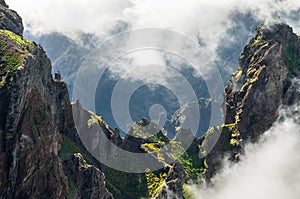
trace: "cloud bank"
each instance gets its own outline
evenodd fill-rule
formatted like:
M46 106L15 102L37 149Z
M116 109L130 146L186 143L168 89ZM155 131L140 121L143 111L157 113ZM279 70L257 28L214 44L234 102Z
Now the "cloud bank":
M78 33L91 33L99 35L103 39L110 35L110 31L114 28L118 21L124 21L130 24L131 29L146 28L155 28L166 29L180 33L197 41L203 41L203 47L212 60L217 60L218 56L217 49L227 41L237 40L236 36L228 33L227 30L235 27L236 19L233 18L234 13L250 13L259 21L273 22L286 21L293 27L296 32L300 33L300 1L296 0L267 0L263 1L257 0L217 0L215 1L203 0L104 0L36 0L6 0L12 9L15 9L23 17L25 28L35 35L55 32L59 32L65 34L74 38ZM253 35L253 30L248 30L248 39ZM154 56L153 59L157 60L158 56Z
M87 1L81 0L29 0L25 1L17 0L6 0L10 7L18 11L22 16L27 28L34 32L50 32L54 31L63 32L70 32L79 31L93 33L100 33L106 30L114 22L118 20L123 20L132 24L133 28L147 27L166 28L186 34L194 35L199 32L207 37L214 37L219 34L221 34L224 27L228 26L232 23L229 18L231 13L237 10L240 12L253 12L259 19L271 21L280 16L283 20L287 20L289 13L292 12L297 15L296 11L300 9L300 2L297 0L267 0L263 1L255 0L229 0L225 1L219 0L214 1L202 0L195 1L193 0L103 0L91 0Z
M224 168L213 180L214 186L201 189L197 188L196 186L192 187L193 192L197 199L229 199L237 197L247 199L270 199L268 198L277 199L287 198L290 199L296 199L300 198L300 129L300 125L289 119L282 122L277 123L268 131L265 134L257 144L249 144L246 148L246 155L239 164L235 164L233 165L227 162Z

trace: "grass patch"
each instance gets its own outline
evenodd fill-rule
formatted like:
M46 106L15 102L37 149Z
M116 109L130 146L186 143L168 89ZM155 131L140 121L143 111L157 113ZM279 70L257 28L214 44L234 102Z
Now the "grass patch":
M186 199L193 199L194 197L187 184L184 184L183 187L183 198Z
M62 134L61 135L64 141L63 142L61 145L61 150L59 154L59 156L63 159L65 159L71 155L77 154L78 153L82 154L83 158L89 163L92 163L92 157L89 157L91 156L85 154L81 147L79 146L67 137L66 135Z
M138 174L128 173L120 171L115 170L111 168L104 169L104 170L106 181L106 185L109 191L113 194L115 198L146 198L148 193L146 179L144 174Z
M289 49L290 48L285 48L285 53L287 57L288 63L287 62L289 69L289 77L291 78L300 76L300 60L293 50Z
M0 30L0 88L4 86L7 83L11 83L13 80L12 73L17 70L21 69L24 65L25 61L25 57L32 56L32 54L28 51L34 46L32 42L21 37L10 31L6 30Z
M147 181L148 193L151 199L152 198L157 198L160 193L161 193L162 189L165 184L167 178L167 174L165 173L161 173L157 175L150 171L152 170L148 169L145 172L145 176Z
M77 193L76 188L75 182L74 182L69 174L67 175L68 183L68 187L69 185L68 189L69 187L67 194L67 199L71 199L76 198Z

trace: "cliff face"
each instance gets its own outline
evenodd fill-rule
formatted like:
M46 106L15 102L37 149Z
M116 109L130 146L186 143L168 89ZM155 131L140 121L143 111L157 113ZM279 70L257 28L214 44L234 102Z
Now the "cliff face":
M66 139L70 139L75 143L80 144L73 120L71 104L70 103L66 84L58 79L53 79L51 75L51 64L42 48L38 45L22 37L23 28L21 18L13 11L9 10L4 1L1 1L0 10L1 21L0 26L0 125L0 198L65 198L70 195L71 186L74 179L79 179L81 182L74 185L76 189L72 198L80 198L84 195L83 190L94 190L90 194L90 198L112 198L111 194L106 190L103 173L94 167L78 168L79 172L70 174L72 170L67 163L63 169L62 161L68 157L61 157L62 150L61 146ZM83 179L89 179L97 182L95 183L84 183ZM69 158L73 154L68 154Z
M269 27L258 27L256 36L244 49L239 59L239 66L234 74L225 90L225 98L226 117L221 136L216 146L206 159L207 166L205 174L207 179L210 179L213 175L221 166L220 160L228 153L233 161L238 161L241 153L243 153L243 144L248 141L255 142L263 132L270 128L273 123L277 120L280 106L286 106L294 104L300 101L299 94L299 85L297 80L300 76L300 44L298 36L292 32L292 28L284 24L280 24ZM211 136L207 133L206 137Z
M24 27L23 29L22 21L21 17L14 11L10 9L9 9L4 0L0 0L0 29L7 30L9 30L15 33L16 34L21 36L23 33Z
M174 198L182 198L183 192L183 184L185 183L186 177L184 168L182 164L178 162L171 165L166 164L165 160L170 157L166 154L159 151L166 143L171 144L169 139L161 132L158 132L157 135L146 138L138 137L138 135L143 135L144 132L140 132L140 126L148 126L145 128L159 128L154 124L150 123L145 119L143 119L139 122L132 124L132 128L124 138L121 138L118 129L113 130L100 117L82 107L79 101L77 101L72 104L73 108L74 118L79 133L82 140L95 157L101 157L100 153L104 153L106 159L112 161L115 159L119 159L122 155L119 150L112 146L111 143L115 146L124 150L135 153L149 153L140 164L150 165L159 164L163 168L158 171L145 170L146 173L128 173L116 170L100 164L100 168L105 174L108 187L113 193L116 198L142 198L146 197L157 198L167 198L170 193L174 194ZM104 135L109 139L109 143L102 138L98 139L100 134ZM122 164L122 160L120 163L124 169L131 167L130 162L126 165ZM125 157L134 163L134 155L131 157Z

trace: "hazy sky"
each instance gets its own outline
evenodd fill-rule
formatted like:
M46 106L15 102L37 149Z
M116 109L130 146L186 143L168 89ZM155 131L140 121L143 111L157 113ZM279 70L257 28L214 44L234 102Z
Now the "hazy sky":
M34 32L56 31L67 32L82 31L87 32L100 33L108 29L117 20L123 20L132 24L134 28L139 27L152 27L167 28L187 34L192 34L201 31L205 36L209 33L217 34L222 31L222 27L230 26L229 14L236 10L243 12L251 10L261 19L273 20L275 16L271 16L276 12L283 17L282 12L288 13L293 10L300 9L300 1L296 0L285 0L281 1L277 0L225 0L217 0L213 1L209 0L117 0L23 0L6 0L8 5L19 12L23 18L27 28L31 29Z
M226 34L226 30L235 24L231 17L234 12L238 11L241 13L251 12L259 20L265 20L268 22L280 21L273 15L280 16L281 20L286 21L294 28L296 32L300 33L300 13L294 12L300 9L300 0L262 0L202 0L6 0L8 5L22 16L26 28L33 33L61 32L73 37L78 32L83 32L99 34L105 37L106 33L110 30L118 20L126 21L131 24L132 29L141 28L163 28L182 33L194 39L200 38L206 42L206 51L213 57L218 46L223 40L230 40L232 36ZM292 15L294 20L288 19Z

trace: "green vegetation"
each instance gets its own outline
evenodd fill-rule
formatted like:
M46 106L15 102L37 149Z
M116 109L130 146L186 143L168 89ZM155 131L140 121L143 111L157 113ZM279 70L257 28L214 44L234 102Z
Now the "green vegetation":
M63 142L61 146L61 150L59 154L62 159L64 159L70 156L71 155L78 154L78 153L82 154L83 159L87 160L90 164L92 161L92 157L84 153L83 149L67 137L66 135L62 134L61 135L63 139Z
M11 41L15 41L17 43L15 44L22 45L32 45L32 41L25 39L14 33L10 31L6 30L1 30L2 32L8 36Z
M194 197L187 184L184 184L183 187L183 198L186 199L193 199Z
M25 61L25 57L32 56L29 51L33 46L33 42L26 40L10 31L6 30L0 30L0 84L0 88L4 86L7 83L9 83L13 81L12 73L17 70L23 67Z
M289 69L289 76L290 78L300 76L300 59L294 51L288 48L285 48L285 53L287 57Z
M204 159L200 159L199 156L200 149L198 143L194 142L192 142L191 146L187 149L185 153L178 158L178 160L184 167L185 172L186 176L189 180L194 180L192 181L197 182L204 171Z
M157 175L150 171L152 170L148 169L145 172L145 177L146 177L149 196L152 198L156 198L160 193L161 192L163 187L165 184L167 178L167 174L165 173L161 173Z
M165 159L161 151L162 149L162 145L158 143L146 143L141 145L141 148L145 150L145 152L146 152L150 154L154 154L155 157L155 153L157 158L157 159L162 162L166 161L165 160Z
M103 124L103 120L102 116L99 116L92 112L90 112L91 116L91 117L88 121L88 125L89 129L93 124Z
M184 167L185 172L186 176L188 179L197 180L203 172L204 171L203 164L203 160L198 157L195 157L196 156L200 155L199 154L195 154L195 156L193 157L195 158L189 157L189 156L185 154L186 155L181 156L178 160Z
M77 193L76 191L76 187L75 183L72 178L69 174L67 174L68 182L68 187L69 185L67 195L67 199L71 199L76 198Z
M262 35L257 35L257 36L254 41L253 44L254 45L258 44L261 40L262 39Z
M104 170L106 181L106 185L109 191L113 194L115 198L144 198L148 196L147 182L144 174L138 174L128 173L112 169L113 168L106 168Z

